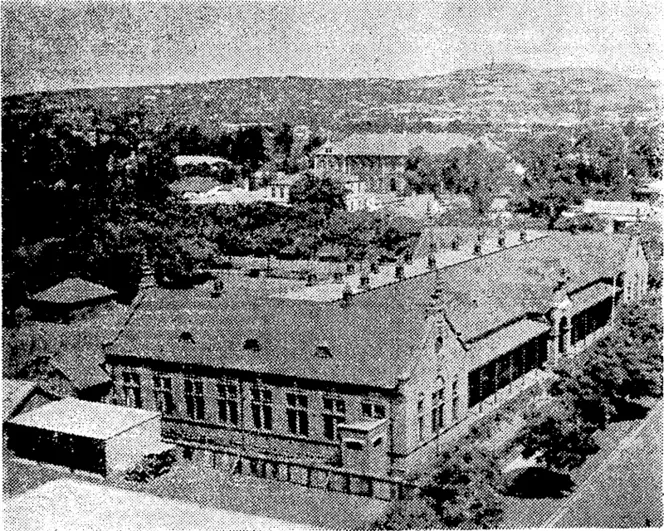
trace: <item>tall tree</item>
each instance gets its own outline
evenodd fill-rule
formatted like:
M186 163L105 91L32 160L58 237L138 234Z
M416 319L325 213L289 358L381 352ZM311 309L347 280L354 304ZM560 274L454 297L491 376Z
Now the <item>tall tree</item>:
M445 527L480 528L492 528L498 525L503 515L502 501L498 491L501 480L501 473L497 458L492 452L478 447L462 448L457 447L443 453L433 467L433 472L424 479L421 488L422 495L433 500L433 507Z

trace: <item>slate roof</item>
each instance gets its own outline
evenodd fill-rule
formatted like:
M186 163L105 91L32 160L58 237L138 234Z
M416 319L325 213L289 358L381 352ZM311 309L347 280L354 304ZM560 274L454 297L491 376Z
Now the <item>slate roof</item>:
M486 336L534 313L544 313L550 309L562 267L566 268L569 293L579 290L599 279L616 274L624 264L629 238L623 235L589 234L572 235L560 233L393 284L354 295L349 306L344 308L339 302L319 302L279 298L228 282L221 297L212 300L208 290L153 291L137 311L117 343L108 350L110 354L306 378L387 388L394 388L399 375L410 368L413 353L423 338L426 308L431 304L431 294L438 288L440 292L439 302L452 326L464 342ZM257 351L244 350L244 341L256 337L261 348ZM331 357L319 357L314 352L319 344L328 344ZM194 342L178 340L184 330L192 334ZM506 341L515 334L507 333Z
M32 296L33 301L57 304L71 304L101 299L117 295L116 292L103 286L86 281L80 278L70 278L37 294Z
M420 147L426 152L434 154L445 154L455 147L464 149L478 141L470 136L454 133L429 133L409 134L383 133L381 134L355 134L339 142L333 144L334 150L348 156L407 156L411 150ZM325 154L326 146L322 146L315 154Z
M538 336L549 330L549 326L546 323L525 319L504 328L499 331L473 343L469 350L472 356L480 360L484 360L494 358L497 353L505 353L510 351L529 340Z
M621 271L624 264L630 239L627 235L588 233L573 235L553 233L547 237L444 269L440 273L441 304L457 332L466 340L483 335L529 313L542 313L550 309L553 299L553 291L561 277L561 269L566 268L568 293L573 293L603 278L609 278Z
M159 412L150 411L96 402L90 402L76 399L71 397L53 402L19 415L10 421L12 424L96 439L105 440L152 419L160 416Z

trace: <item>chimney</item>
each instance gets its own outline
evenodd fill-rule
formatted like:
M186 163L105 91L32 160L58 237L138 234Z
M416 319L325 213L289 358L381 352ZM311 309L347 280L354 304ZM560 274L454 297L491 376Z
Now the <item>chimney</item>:
M461 238L460 237L457 233L452 240L451 245L451 249L455 251L458 250L459 250Z
M498 244L499 248L504 249L506 246L506 237L504 231L501 231L498 236Z
M342 305L343 307L347 307L350 305L353 294L352 288L347 284L345 284L342 294Z
M213 289L211 293L211 297L214 298L218 298L220 297L222 292L223 292L224 286L223 280L220 278L216 278L214 281L213 285Z

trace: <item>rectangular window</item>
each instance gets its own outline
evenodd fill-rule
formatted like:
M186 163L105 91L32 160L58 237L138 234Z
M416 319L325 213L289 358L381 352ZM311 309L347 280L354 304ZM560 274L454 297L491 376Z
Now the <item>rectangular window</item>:
M139 374L132 372L122 372L123 382L123 388L124 402L127 407L140 408L142 407L140 379Z
M458 406L459 402L458 385L458 377L455 378L452 384L452 417L453 421L458 421Z
M217 383L218 397L218 406L219 422L223 424L228 424L234 426L238 426L238 394L237 385L229 383Z
M155 400L157 408L164 416L172 415L175 410L174 402L172 392L172 380L170 376L155 374L153 377Z
M417 410L418 416L418 438L423 441L424 437L424 399L422 396L418 402Z
M205 416L204 389L203 381L199 378L191 377L186 377L184 383L184 391L187 415L192 419L197 420L203 420Z
M365 418L370 418L381 419L385 418L385 405L369 402L362 402L361 405L362 416Z
M432 424L432 432L436 433L444 427L444 383L439 379L439 389L432 393L432 408L431 412Z
M511 375L510 358L509 354L498 357L496 361L496 385L497 389L501 389L509 385L511 381Z
M334 397L323 397L323 429L325 438L332 440L338 440L338 425L344 423L346 419L345 415L346 411L345 401Z
M252 402L252 415L254 427L259 430L266 431L272 431L272 391L269 389L255 387L251 390Z
M481 401L480 374L480 369L475 369L469 373L468 378L468 407L471 408L473 407Z
M289 432L295 435L308 436L309 432L308 411L308 399L307 395L298 393L286 393L287 405L286 409Z
M513 380L517 380L519 378L524 374L523 357L524 349L521 347L514 350L510 353L511 357L512 375Z

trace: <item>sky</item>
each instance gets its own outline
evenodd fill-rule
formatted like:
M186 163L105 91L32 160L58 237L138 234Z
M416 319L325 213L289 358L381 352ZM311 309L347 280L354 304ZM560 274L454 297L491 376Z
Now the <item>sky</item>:
M243 2L159 1L34 1L2 0L2 61L1 66L3 94L41 90L183 82L256 76L359 77L407 78L442 74L456 69L496 62L517 62L536 67L594 67L628 75L664 80L664 0L445 0L425 2L385 1L247 1Z

